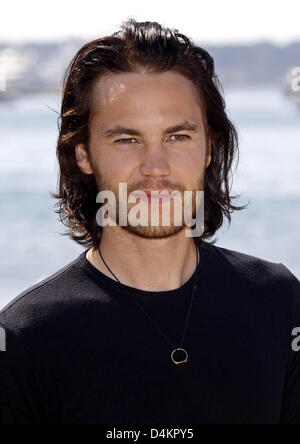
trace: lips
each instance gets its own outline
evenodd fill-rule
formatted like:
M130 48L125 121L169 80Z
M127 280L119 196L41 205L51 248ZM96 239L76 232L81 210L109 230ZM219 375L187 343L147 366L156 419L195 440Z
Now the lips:
M140 190L138 191L142 191L146 193L157 192L161 192L166 191L170 193L173 191L171 190L169 190L165 188L161 188L163 189L146 189Z
M164 189L162 190L154 190L145 189L147 190L143 190L134 193L133 194L141 199L141 201L146 201L151 204L152 199L151 192L153 192L153 202L155 202L159 201L159 203L165 202L170 200L172 192ZM146 194L147 197L144 196L144 193ZM142 193L140 192L142 191L144 192ZM163 193L160 195L158 194Z

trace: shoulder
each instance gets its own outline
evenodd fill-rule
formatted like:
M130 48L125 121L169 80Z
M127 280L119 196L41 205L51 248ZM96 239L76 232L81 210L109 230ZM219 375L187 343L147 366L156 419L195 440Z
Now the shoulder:
M240 282L246 287L252 290L252 293L262 295L275 301L276 297L283 303L292 306L300 312L300 281L282 262L274 262L258 257L241 252L213 245L211 249L211 253L223 271L223 275L227 275L228 279Z
M221 247L214 245L211 251L213 251L218 260L223 262L225 267L235 273L247 280L262 284L284 282L290 284L298 280L288 268L280 262L274 262L252 255L246 254L242 252Z
M34 285L26 289L18 295L7 305L0 311L0 327L11 334L18 335L24 332L33 330L38 332L39 326L54 324L57 319L67 313L70 307L70 300L76 300L77 289L79 288L82 281L82 277L80 265L80 259L83 254L41 281Z

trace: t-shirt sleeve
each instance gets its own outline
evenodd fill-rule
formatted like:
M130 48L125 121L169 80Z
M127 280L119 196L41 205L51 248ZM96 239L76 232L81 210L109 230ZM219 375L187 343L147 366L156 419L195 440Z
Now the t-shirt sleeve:
M41 421L41 416L42 408L38 385L34 368L29 357L23 349L17 343L12 333L2 324L0 324L2 341L2 345L0 353L0 424L39 424ZM5 342L5 349L3 345Z
M282 406L281 423L284 424L295 424L300 425L300 283L296 276L289 271L282 263L284 270L288 275L289 291L291 292L292 308L292 318L290 330L290 345L288 364L286 374L284 394Z

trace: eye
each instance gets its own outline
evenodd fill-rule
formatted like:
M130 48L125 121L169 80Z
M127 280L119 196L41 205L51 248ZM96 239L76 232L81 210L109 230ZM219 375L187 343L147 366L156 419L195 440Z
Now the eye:
M135 138L122 138L124 139L119 139L114 142L114 143L121 144L131 144L130 140L131 141L133 140L137 141L136 140ZM169 137L173 137L180 138L179 141L181 142L191 138L187 135L175 134L171 136ZM177 140L174 141L178 141L178 138Z
M173 135L169 137L175 137L173 136L181 138L179 141L181 141L181 142L186 140L191 138L189 137L191 136L186 135L176 134Z
M127 138L123 139L119 139L114 142L114 143L121 144L130 144L129 141L133 140L137 140L134 138Z

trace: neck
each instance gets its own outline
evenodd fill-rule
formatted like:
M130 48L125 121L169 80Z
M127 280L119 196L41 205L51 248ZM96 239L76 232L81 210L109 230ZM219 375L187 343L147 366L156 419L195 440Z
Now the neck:
M117 227L104 227L100 247L101 253L107 265L122 284L130 286L147 291L164 291L176 289L180 287L189 280L196 268L197 254L193 238L189 238L185 236L185 229L175 235L168 238L158 239L145 239L127 232ZM103 262L97 248L92 248L87 253L87 259L97 268L103 273L112 279L116 280Z

